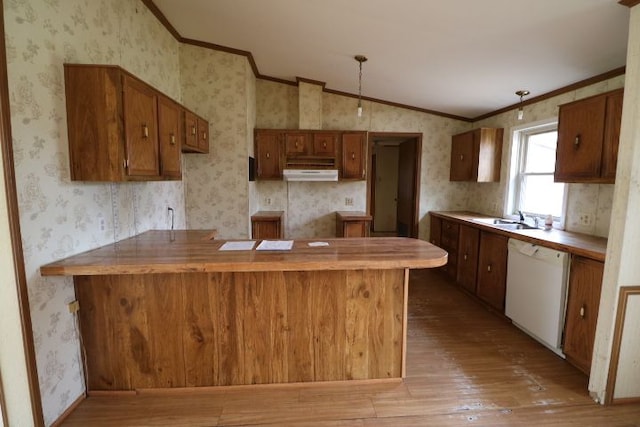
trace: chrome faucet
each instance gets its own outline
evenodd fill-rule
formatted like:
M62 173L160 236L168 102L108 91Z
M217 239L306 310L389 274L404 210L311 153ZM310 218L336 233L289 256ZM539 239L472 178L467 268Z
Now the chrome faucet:
M524 214L523 214L521 210L516 211L518 212L520 219L521 222L524 222L525 220Z

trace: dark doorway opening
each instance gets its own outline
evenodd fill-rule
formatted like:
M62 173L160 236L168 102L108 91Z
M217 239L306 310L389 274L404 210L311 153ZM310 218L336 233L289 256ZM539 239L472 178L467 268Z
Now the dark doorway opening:
M369 132L369 174L367 180L368 189L367 208L373 218L370 231L372 236L391 236L418 237L421 151L422 133Z

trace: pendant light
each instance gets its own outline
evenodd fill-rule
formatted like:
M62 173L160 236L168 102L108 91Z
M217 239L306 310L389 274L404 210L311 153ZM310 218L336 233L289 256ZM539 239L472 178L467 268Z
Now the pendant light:
M358 99L357 116L360 117L362 116L362 104L361 100L362 96L362 64L368 60L368 58L362 55L357 55L353 58L359 63L359 78Z
M528 95L531 93L527 90L519 90L514 93L520 97L520 103L519 107L517 111L517 118L518 120L522 120L524 116L523 105L522 106L523 101L523 97Z

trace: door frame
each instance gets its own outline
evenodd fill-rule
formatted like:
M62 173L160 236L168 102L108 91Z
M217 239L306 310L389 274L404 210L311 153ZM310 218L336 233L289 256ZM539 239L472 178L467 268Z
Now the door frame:
M409 236L413 238L419 238L419 217L420 195L421 162L422 154L422 133L402 132L368 132L368 155L367 159L369 172L375 171L373 164L374 157L373 153L374 141L379 138L386 138L403 139L413 143L415 156L413 208L413 224L410 225ZM372 180L375 178L372 173L367 173L367 213L372 215L375 211L372 205L375 198L372 194L373 189ZM371 222L373 228L373 219Z
M3 36L0 41L0 139L1 161L5 182L5 187L13 262L14 266L23 341L31 402L30 403L34 426L44 426L43 411L37 369L32 325L30 311L21 232L14 163L11 124L10 103L6 52L4 18L4 1L0 0L0 31ZM3 392L3 416L8 416Z

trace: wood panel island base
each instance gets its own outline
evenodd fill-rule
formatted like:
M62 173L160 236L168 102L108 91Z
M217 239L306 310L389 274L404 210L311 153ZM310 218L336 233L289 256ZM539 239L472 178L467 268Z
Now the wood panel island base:
M329 239L329 246L309 247L307 240L295 240L292 251L218 251L224 241L208 240L206 231L149 231L138 236L41 267L42 275L73 275L80 308L79 316L86 353L86 374L89 391L116 391L141 389L399 378L403 378L406 348L406 311L409 269L438 267L446 263L446 252L424 241L401 238Z

